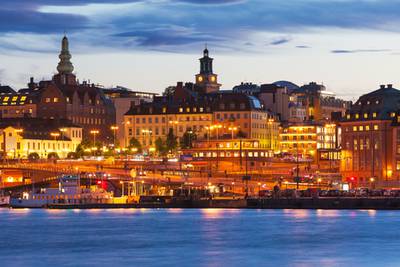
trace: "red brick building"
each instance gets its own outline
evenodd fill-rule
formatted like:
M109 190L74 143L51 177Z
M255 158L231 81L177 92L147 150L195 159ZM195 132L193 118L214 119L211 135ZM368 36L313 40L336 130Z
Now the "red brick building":
M369 186L373 184L385 186L393 186L400 180L400 111L400 90L394 89L391 84L386 86L382 85L380 89L364 95L360 97L346 114L341 123L342 131L342 153L341 172L345 181L349 182L356 186Z
M36 107L36 113L33 117L48 119L68 119L73 123L83 128L83 135L84 139L88 139L92 138L91 133L92 129L99 131L95 139L99 140L112 142L113 135L110 126L115 124L115 110L112 101L104 95L102 89L85 82L79 83L73 73L74 68L70 60L69 46L67 37L62 38L62 48L59 56L60 61L57 67L58 73L49 81L43 81L36 83L31 79L27 89L23 89L18 91L31 97Z

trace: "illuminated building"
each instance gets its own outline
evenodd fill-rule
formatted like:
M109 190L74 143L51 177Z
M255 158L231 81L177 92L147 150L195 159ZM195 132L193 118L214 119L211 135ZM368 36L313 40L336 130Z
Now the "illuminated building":
M240 137L259 140L260 146L272 152L278 150L279 124L277 117L265 108L256 97L230 91L220 91L217 83L216 76L212 71L212 59L208 57L208 50L206 49L200 65L200 74L196 75L196 84L179 82L176 86L168 87L162 96L155 96L152 103L142 103L138 105L132 105L130 109L125 115L124 127L125 137L125 145L129 144L129 140L134 138L140 141L144 147L150 148L159 137L164 138L171 130L179 139L189 132L196 136L196 140L215 139L231 139Z
M346 181L351 182L359 186L370 186L372 181L376 182L384 186L390 186L390 182L394 180L398 181L400 177L400 130L399 126L400 118L399 110L400 106L400 91L394 88L390 84L386 86L382 85L379 89L360 97L353 105L343 118L341 122L342 132L342 154L341 171L342 175Z
M15 94L9 96L5 95L0 95L0 109L2 117L17 118L28 117L48 119L68 119L78 126L82 127L84 138L90 138L90 130L95 129L100 131L99 140L111 140L112 134L109 126L115 124L115 110L112 102L109 98L105 96L101 88L87 82L80 83L73 72L74 68L70 60L69 43L67 37L63 37L61 47L61 51L59 56L60 60L57 67L57 72L50 81L41 81L37 84L32 77L27 88L21 89Z
M6 119L0 122L0 145L3 157L8 158L27 158L31 155L36 154L41 158L47 158L51 152L51 154L56 153L59 158L66 158L70 152L75 152L76 148L82 141L82 129L78 126L70 124L67 121L61 122L39 119L28 119L20 120Z
M339 112L343 115L350 106L351 102L342 100L338 98L331 92L326 91L325 85L321 85L314 82L310 83L302 86L292 91L291 95L297 97L297 101L302 103L303 106L306 107L306 121L331 121L331 117L333 112Z
M274 155L268 148L262 147L259 139L252 139L248 138L240 139L236 138L234 139L224 139L198 140L194 142L192 148L184 149L183 148L182 153L187 155L191 155L195 166L198 166L198 169L206 171L211 167L207 162L212 161L212 167L214 169L218 167L219 170L224 169L231 171L236 171L243 170L246 168L245 164L248 164L247 168L257 168L266 166L267 164Z
M202 93L210 93L219 91L221 85L218 83L217 79L217 75L213 73L213 58L209 57L209 52L207 48L205 48L203 52L203 56L200 60L200 73L195 76L196 84L196 86L200 89Z
M143 102L153 102L153 97L158 94L145 92L133 91L124 87L118 86L114 88L104 88L103 91L104 95L109 98L112 102L115 108L115 125L119 128L117 128L115 133L116 135L117 145L123 145L125 141L124 140L124 127L125 129L124 120L124 116L126 112L130 109L131 105L135 105L136 106Z
M285 125L281 128L280 137L280 144L281 152L302 158L307 158L315 160L322 158L323 159L332 159L336 160L339 159L339 155L338 151L339 145L340 131L335 124L302 123L304 124L293 124Z

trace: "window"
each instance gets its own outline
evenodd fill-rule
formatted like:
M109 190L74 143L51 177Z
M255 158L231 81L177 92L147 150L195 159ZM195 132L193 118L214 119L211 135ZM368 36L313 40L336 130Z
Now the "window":
M364 118L367 119L368 117L368 113L364 113Z
M182 113L183 112L183 108L179 108L179 112Z
M346 116L347 119L350 119L351 117L350 113L349 115L348 113Z
M59 98L55 97L53 99L54 104L55 103L59 102Z
M366 125L365 128L366 131L369 131L370 130L370 126L368 125Z
M45 98L45 102L48 103L50 103L51 99L49 98Z
M377 113L375 111L373 114L373 118L376 118L377 117Z
M379 126L378 125L374 125L374 130L379 130Z
M167 109L168 108L164 107L162 109L162 113L166 113Z
M356 132L357 130L357 126L353 126L353 131Z
M190 110L190 107L187 107L186 109L186 113L187 111L189 114Z
M395 112L391 112L390 115L390 117L393 117L391 118L395 117Z
M363 131L364 127L363 126L359 126L359 131Z
M355 118L358 119L359 119L359 114L357 114L359 113L355 114Z

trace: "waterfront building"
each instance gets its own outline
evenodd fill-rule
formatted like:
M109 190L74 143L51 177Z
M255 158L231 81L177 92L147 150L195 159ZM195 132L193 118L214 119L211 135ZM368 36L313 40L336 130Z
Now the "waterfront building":
M30 158L45 158L52 157L65 158L69 156L71 152L75 152L77 147L82 142L82 128L76 125L71 124L68 120L57 120L45 119L26 118L22 119L3 119L0 123L0 146L2 154L2 158L23 159Z
M346 110L350 107L351 103L350 101L345 101L336 97L334 93L327 91L325 86L318 84L314 82L310 82L310 83L302 86L292 91L291 95L297 97L297 101L302 103L302 104L306 109L306 120L308 121L327 122L331 121L333 112L339 112L343 115L345 114Z
M25 108L31 116L46 119L68 119L83 129L83 139L92 139L91 132L95 131L97 134L97 140L108 141L112 140L112 132L109 125L115 125L115 110L112 102L109 98L105 96L101 88L87 82L80 83L73 72L74 68L70 60L69 43L67 37L63 37L61 46L60 59L57 68L58 73L54 75L52 80L48 81L41 81L37 83L31 78L28 88L19 90L19 92L27 96L28 102L24 101L25 105L34 103L36 108L32 108L32 113L29 106Z
M197 140L206 139L235 138L239 136L243 138L260 139L260 145L273 151L278 148L279 123L276 116L271 112L267 111L256 97L230 91L220 91L212 69L212 62L206 49L200 65L200 74L196 75L196 84L188 83L184 84L180 82L175 87L168 87L163 96L155 97L153 103L143 103L137 106L132 105L130 109L125 116L125 146L133 138L137 139L148 149L152 146L157 138L166 138L166 134L171 131L180 139L187 133L195 134ZM209 82L204 82L205 78Z
M341 130L335 123L326 124L311 122L306 123L288 124L282 126L280 134L280 144L281 152L294 157L294 158L309 159L316 161L321 160L336 160L340 159L340 141Z
M260 139L244 138L228 138L222 139L197 140L193 143L193 147L181 150L183 155L191 155L192 163L195 169L204 171L221 170L225 170L230 172L235 171L245 171L246 167L250 171L261 167L265 167L274 155L268 147L262 147Z
M400 90L394 88L390 83L388 86L381 85L379 89L361 96L352 106L343 118L341 122L342 134L342 154L341 171L342 175L346 181L359 186L365 185L369 186L373 183L389 186L391 182L399 181L400 175L400 115L399 111L400 105Z
M104 95L109 98L112 102L115 108L115 125L111 125L110 127L113 132L113 137L117 147L122 145L124 145L124 117L125 113L129 110L131 106L137 106L143 103L153 102L153 97L158 94L148 92L134 91L127 88L120 86L118 86L114 88L104 88L103 91Z
M155 96L153 102L147 103L142 103L139 105L132 105L124 117L124 126L125 138L124 145L128 146L132 137L140 142L144 148L148 149L154 146L156 140L159 138L165 139L170 130L179 140L186 132L193 131L197 136L201 137L206 134L206 127L212 124L212 110L210 105L206 102L206 98L198 98L193 95L197 94L191 88L190 83L184 86L183 83L178 83L171 95L163 96Z

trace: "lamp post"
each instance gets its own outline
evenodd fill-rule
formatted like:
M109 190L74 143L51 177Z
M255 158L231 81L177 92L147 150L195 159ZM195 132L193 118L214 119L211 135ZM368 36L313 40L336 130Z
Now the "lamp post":
M227 129L231 131L231 138L233 141L234 137L234 131L237 131L239 129L236 127L230 126L232 127L230 127Z
M96 148L96 135L99 134L99 130L91 130L90 132L93 136L93 153L95 153L94 151Z
M113 131L113 146L115 150L116 144L115 146L116 142L116 133L119 128L117 125L114 125L109 128Z
M21 134L22 134L24 130L21 128L17 129L16 128L15 132ZM16 151L18 147L16 146L15 152ZM6 148L5 144L4 147L5 148Z

